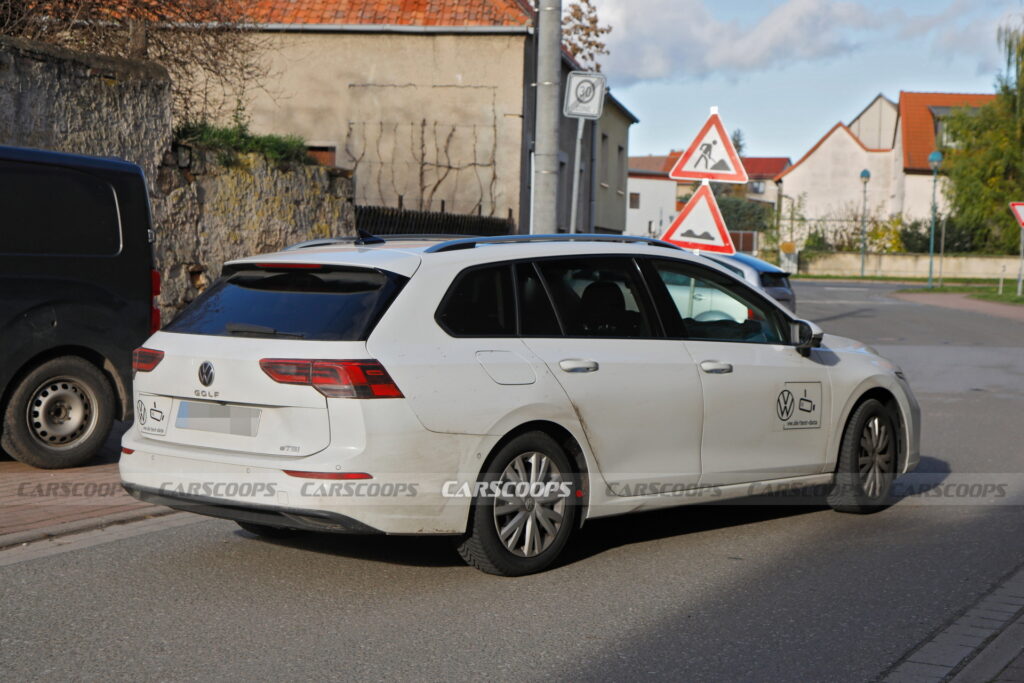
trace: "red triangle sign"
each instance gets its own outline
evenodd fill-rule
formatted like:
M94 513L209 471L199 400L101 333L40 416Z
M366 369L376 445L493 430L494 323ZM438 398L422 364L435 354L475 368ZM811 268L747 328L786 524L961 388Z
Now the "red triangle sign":
M1011 210L1015 218L1018 222L1022 229L1024 226L1024 202L1011 202L1010 205Z
M690 146L679 158L669 174L670 178L677 180L710 180L718 182L744 184L748 182L748 175L724 126L717 112L717 108L712 108L712 113Z
M684 248L726 254L737 253L709 184L705 180L692 196L679 215L660 239Z

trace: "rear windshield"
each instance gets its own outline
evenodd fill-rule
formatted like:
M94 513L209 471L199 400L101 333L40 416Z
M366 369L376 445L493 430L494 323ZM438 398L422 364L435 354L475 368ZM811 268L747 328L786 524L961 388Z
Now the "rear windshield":
M354 268L281 269L241 268L225 269L225 274L190 305L165 329L170 332L221 336L283 338L329 341L365 341L375 325L408 278L382 271Z
M789 288L790 284L786 273L763 272L761 275L761 280L762 286L766 288L771 287Z

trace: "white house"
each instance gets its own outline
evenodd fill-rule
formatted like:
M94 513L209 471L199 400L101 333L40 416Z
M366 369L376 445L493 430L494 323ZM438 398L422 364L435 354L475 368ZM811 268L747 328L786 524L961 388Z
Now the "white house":
M898 104L880 94L848 124L837 123L797 162L776 176L783 239L801 242L811 230L821 230L833 236L858 230L866 199L866 214L869 219L901 218L905 221L926 220L931 216L933 172L928 163L929 154L947 144L942 132L943 118L958 107L981 107L993 99L995 95L947 93L918 93L901 91ZM936 176L937 211L943 213L948 209L943 192L945 177ZM871 174L866 185L861 179L864 170Z

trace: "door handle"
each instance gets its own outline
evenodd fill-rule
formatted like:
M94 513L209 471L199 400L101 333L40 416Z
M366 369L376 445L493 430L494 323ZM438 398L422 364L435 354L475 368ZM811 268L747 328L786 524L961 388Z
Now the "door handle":
M734 370L732 364L708 360L700 363L701 370L709 374L725 374L730 373Z
M559 366L564 372L571 373L587 373L599 370L599 365L596 361L580 359L565 359L559 362Z

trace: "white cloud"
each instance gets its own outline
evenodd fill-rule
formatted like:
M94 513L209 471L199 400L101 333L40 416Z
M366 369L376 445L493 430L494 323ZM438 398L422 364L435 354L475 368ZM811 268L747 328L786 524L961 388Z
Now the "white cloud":
M685 77L730 76L784 67L795 63L827 59L870 48L885 41L923 41L936 57L965 55L978 61L979 68L993 68L995 25L1010 15L1003 3L979 2L975 0L953 0L933 13L911 15L902 9L877 10L865 0L787 0L775 3L771 10L751 23L720 20L708 9L712 0L596 0L602 22L615 27L607 41L612 54L602 60L609 75L620 85L652 80L673 80Z

